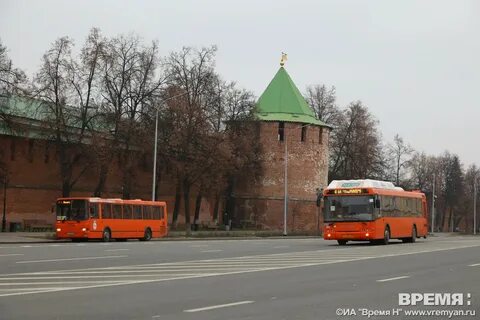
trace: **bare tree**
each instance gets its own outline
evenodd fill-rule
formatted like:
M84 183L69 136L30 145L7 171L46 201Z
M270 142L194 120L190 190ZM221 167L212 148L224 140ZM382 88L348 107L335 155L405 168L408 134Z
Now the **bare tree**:
M0 119L8 128L12 128L11 115L12 115L14 106L12 97L15 95L24 95L29 93L25 86L27 79L23 71L14 67L12 61L8 56L7 52L9 51L7 49L0 40Z
M327 88L324 84L320 85L316 85L308 86L306 91L305 97L308 103L313 109L317 118L324 122L335 126L339 121L341 116L341 112L336 103L336 89L334 86Z
M158 53L158 45L155 41L149 46L144 46L137 35L114 37L107 42L102 60L103 77L102 82L102 109L104 122L110 127L111 136L109 140L111 149L116 150L106 159L108 163L117 154L122 168L122 192L124 198L130 198L133 190L133 183L135 176L135 158L143 149L144 137L147 132L146 127L139 125L143 116L147 114L155 100L159 96L165 80L164 74L159 70L160 64ZM96 192L101 192L105 183L108 167L102 166L100 174L100 180Z
M0 40L0 96L3 96L17 92L20 88L20 85L24 83L26 79L25 73L21 70L17 68L14 68L13 64L7 53L7 49Z
M79 88L76 88L78 72L77 66L71 54L73 43L69 37L63 37L56 40L48 51L43 55L43 63L35 79L36 88L35 96L40 99L46 126L45 133L48 139L54 143L59 161L59 168L62 185L62 196L69 196L72 188L90 165L85 157L84 146L87 130L92 116L88 113L89 103L75 104L76 100L72 98Z
M389 144L387 148L388 156L391 164L390 168L393 173L393 177L396 184L398 187L401 183L401 179L403 176L403 170L408 166L411 159L411 156L414 151L411 146L404 142L403 138L396 134L393 143ZM402 183L404 182L402 179Z
M329 177L332 179L345 179L382 178L385 173L385 160L383 156L381 137L378 131L378 122L368 110L361 102L357 101L350 104L348 108L343 112L336 129L332 132L331 143L331 151Z
M171 53L166 60L166 66L170 79L170 85L185 94L175 102L174 107L170 110L169 115L173 125L171 126L175 140L169 141L169 152L174 160L177 176L177 184L181 184L177 189L182 189L184 204L186 228L190 227L190 194L192 185L200 178L206 166L212 165L209 160L208 147L206 143L208 134L207 109L212 107L209 96L212 90L212 86L216 84L216 75L214 71L214 60L216 49L214 46L209 48L203 48L199 50L193 48L185 47L180 51ZM173 215L173 224L176 223L177 216ZM177 209L180 204L176 204Z

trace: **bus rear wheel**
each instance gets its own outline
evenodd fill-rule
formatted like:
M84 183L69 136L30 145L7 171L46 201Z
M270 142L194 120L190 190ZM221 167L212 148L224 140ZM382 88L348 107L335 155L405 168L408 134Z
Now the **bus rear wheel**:
M388 245L390 240L390 230L388 226L385 229L384 233L384 237L381 241L381 244L384 245Z
M145 230L144 237L139 240L143 241L150 241L152 238L152 232L150 228L148 228Z
M347 240L337 240L338 244L343 246L344 244L345 246L347 244Z
M106 230L105 228L102 234L102 240L103 242L107 242L111 241L111 233L110 229L106 228Z
M409 242L414 243L416 242L417 236L417 232L415 224L412 229L412 237L411 237Z

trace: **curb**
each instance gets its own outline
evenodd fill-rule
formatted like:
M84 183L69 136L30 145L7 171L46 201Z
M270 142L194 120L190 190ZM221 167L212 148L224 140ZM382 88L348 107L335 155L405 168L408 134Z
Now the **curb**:
M313 235L293 235L289 236L275 235L247 235L235 234L211 236L212 235L200 235L177 235L160 238L155 238L150 241L198 241L206 240L210 241L219 240L255 240L268 239L272 240L279 239L323 239L323 236ZM53 235L35 236L18 236L16 234L11 236L22 238L17 240L5 241L0 240L0 244L17 244L40 243L71 243L70 239L55 239Z

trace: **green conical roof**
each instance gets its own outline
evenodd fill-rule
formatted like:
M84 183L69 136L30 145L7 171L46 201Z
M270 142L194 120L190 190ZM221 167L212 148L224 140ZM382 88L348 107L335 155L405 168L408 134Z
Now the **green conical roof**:
M315 114L309 106L296 86L284 68L280 68L266 89L260 97L257 103L256 110L256 115L259 120L268 121L280 121L305 123L323 126L328 126L323 122L315 118Z

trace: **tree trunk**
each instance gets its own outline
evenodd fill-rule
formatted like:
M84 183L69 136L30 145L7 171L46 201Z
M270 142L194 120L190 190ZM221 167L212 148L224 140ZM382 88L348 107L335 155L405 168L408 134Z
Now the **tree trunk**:
M95 189L94 196L97 197L101 197L101 196L104 191L108 175L108 165L106 164L102 164L100 168L99 177L96 188Z
M190 188L191 186L189 180L188 182L188 178L184 178L183 181L183 191L184 201L185 221L185 227L187 231L189 231L191 222L190 221L190 207L189 203L190 199Z
M172 217L172 227L175 229L177 225L178 216L181 204L181 191L182 193L181 183L180 179L177 179L177 183L175 196L175 200L173 212Z
M221 195L217 194L215 196L215 201L213 213L213 219L216 223L218 220L218 216L220 200L220 196Z
M199 192L198 192L195 203L194 221L194 224L196 225L196 229L199 222L199 217L201 205L202 199L203 196L201 191ZM199 188L202 189L202 186Z
M158 192L161 179L161 175L162 169L161 167L157 167L156 173L156 177L155 178L156 180L155 185L154 196L155 194L155 198L158 202Z
M226 216L225 214L224 219L223 223L228 225L229 221L229 220L233 220L233 216L235 205L235 199L233 196L234 183L234 179L230 177L228 180L228 185L226 191L226 205L225 211L226 209Z

